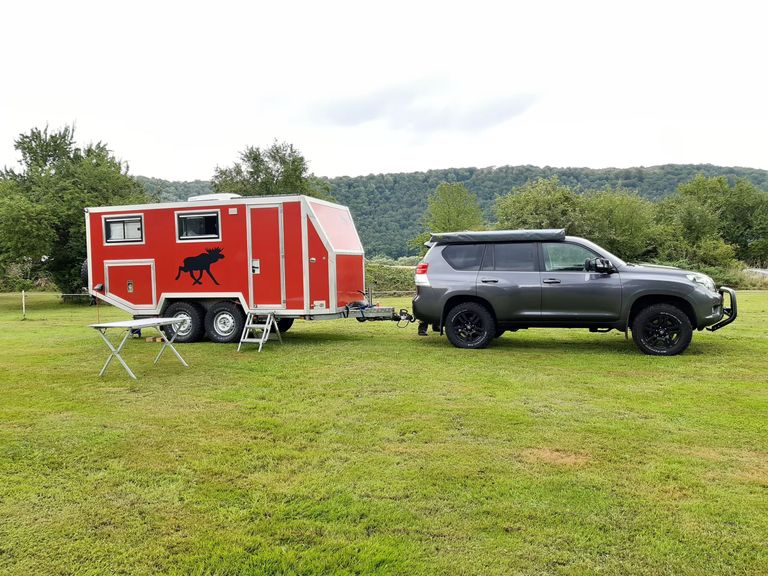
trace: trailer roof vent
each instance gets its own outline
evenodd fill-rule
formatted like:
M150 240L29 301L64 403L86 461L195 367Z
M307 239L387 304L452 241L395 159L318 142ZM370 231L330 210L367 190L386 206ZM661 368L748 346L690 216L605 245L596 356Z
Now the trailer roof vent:
M208 194L192 196L187 199L191 202L196 201L225 201L234 199L242 197L241 195L233 193L214 193L212 194Z

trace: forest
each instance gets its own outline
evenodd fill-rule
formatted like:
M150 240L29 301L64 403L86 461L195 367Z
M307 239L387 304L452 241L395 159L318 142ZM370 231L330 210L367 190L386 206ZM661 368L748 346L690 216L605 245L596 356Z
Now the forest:
M639 196L657 201L673 194L679 186L699 175L710 177L725 176L731 185L738 179L744 179L760 189L768 191L768 170L716 166L708 164L668 165L621 169L560 168L527 166L509 166L482 168L453 168L423 172L384 174L350 177L324 178L330 188L330 195L337 201L350 207L367 253L371 256L386 256L394 258L417 254L417 249L409 245L409 241L420 233L429 195L442 183L462 183L475 194L488 220L494 220L493 205L498 198L531 181L556 177L561 184L581 193L592 190L617 189L636 192ZM208 181L177 182L138 176L138 180L148 193L161 201L186 200L189 196L214 192Z
M372 267L369 278L381 288L397 289L410 284L409 270L386 267L386 263L410 264L423 251L428 232L467 229L564 227L572 234L588 237L627 259L677 265L710 273L720 282L746 287L752 282L741 272L746 264L765 267L768 257L768 171L707 165L670 165L633 169L541 168L529 166L433 170L425 172L330 178L314 176L304 155L290 143L274 141L269 147L246 147L231 166L217 167L210 181L177 182L131 175L127 165L104 143L77 144L73 126L51 131L47 127L20 134L13 144L20 157L17 167L0 169L0 290L57 289L68 293L82 290L80 268L85 257L85 235L83 213L84 207L187 200L191 196L215 192L229 192L250 196L298 193L335 200L350 207Z

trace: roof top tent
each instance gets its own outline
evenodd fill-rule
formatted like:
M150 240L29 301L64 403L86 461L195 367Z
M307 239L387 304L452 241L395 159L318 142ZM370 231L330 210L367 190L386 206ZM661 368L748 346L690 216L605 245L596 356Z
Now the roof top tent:
M193 197L186 202L86 208L86 229L88 248L88 290L92 295L137 316L182 315L189 319L191 335L179 334L177 341L196 341L204 332L214 341L234 341L247 313L262 315L273 314L289 326L288 318L323 319L362 315L368 319L394 317L392 308L371 308L365 301L364 251L348 207L304 196L242 197L225 193ZM228 330L217 334L217 323Z

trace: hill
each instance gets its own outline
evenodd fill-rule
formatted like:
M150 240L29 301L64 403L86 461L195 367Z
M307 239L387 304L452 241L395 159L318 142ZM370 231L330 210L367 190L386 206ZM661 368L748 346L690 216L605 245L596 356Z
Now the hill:
M350 207L368 254L398 257L411 254L406 242L420 232L420 219L426 208L426 198L441 182L461 182L476 194L490 220L492 203L498 197L532 179L557 176L563 183L582 191L609 187L630 189L647 198L660 199L672 193L680 183L687 181L699 174L710 176L725 176L730 179L745 178L763 190L768 190L768 171L749 168L713 166L708 164L690 165L669 165L620 169L561 168L526 166L510 166L479 168L454 168L421 172L328 178L332 195L341 203ZM137 180L161 201L185 200L190 196L212 192L210 182L198 180L191 182L176 182L138 176Z

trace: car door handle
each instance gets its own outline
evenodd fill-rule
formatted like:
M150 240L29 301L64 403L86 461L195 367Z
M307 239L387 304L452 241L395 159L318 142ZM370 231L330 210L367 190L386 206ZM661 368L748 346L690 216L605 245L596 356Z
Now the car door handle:
M482 278L481 281L483 283L498 283L498 279L484 278Z
M561 280L554 278L546 278L548 279L544 279L543 282L545 284L560 284L561 282Z

